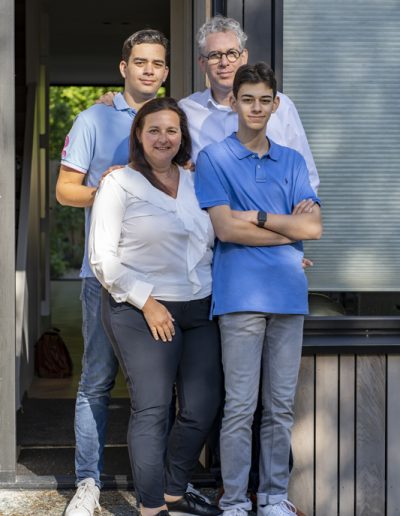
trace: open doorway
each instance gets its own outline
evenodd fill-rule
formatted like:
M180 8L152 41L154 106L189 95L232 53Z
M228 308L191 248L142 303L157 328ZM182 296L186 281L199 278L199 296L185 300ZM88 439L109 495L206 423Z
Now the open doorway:
M50 225L56 231L52 236L50 305L51 325L60 329L73 361L73 374L72 378L52 379L34 377L18 415L18 443L19 449L17 475L40 478L39 484L51 476L50 482L65 487L74 483L74 404L80 374L82 353L80 289L79 270L82 252L83 210L58 207L54 200L54 189L63 142L75 115L90 104L104 90L114 90L122 85L118 67L123 41L133 32L148 27L160 30L171 40L171 13L178 4L182 6L184 2L153 0L134 3L118 0L111 6L103 1L69 2L68 8L59 0L48 3L48 26L49 32L46 65L49 88L50 110L50 165L49 169ZM106 485L123 484L130 481L130 469L126 444L126 429L129 416L129 402L124 380L119 373L112 395L104 469ZM173 38L182 41L183 25L175 20ZM57 235L57 230L64 224L64 232ZM66 101L72 97L74 108ZM170 92L169 82L165 87Z

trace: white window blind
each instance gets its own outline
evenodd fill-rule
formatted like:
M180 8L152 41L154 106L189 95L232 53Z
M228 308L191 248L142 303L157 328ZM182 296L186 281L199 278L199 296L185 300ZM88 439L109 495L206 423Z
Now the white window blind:
M308 273L310 289L324 291L400 291L400 0L284 0L284 47L283 90L296 104L308 137L321 180L319 193L322 201L325 233L320 241L306 243L305 248L306 256L314 259L315 265Z

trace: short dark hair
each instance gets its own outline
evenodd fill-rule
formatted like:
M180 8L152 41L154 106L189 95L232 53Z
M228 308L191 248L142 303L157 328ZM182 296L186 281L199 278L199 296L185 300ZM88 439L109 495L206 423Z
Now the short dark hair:
M277 91L277 86L274 73L271 67L264 62L259 62L253 65L246 64L239 67L235 75L233 85L233 92L235 99L241 86L241 85L245 83L257 84L261 82L265 83L270 88L273 90L273 97L275 98Z
M151 29L145 29L136 32L127 38L124 43L122 49L122 60L127 63L130 57L132 48L136 45L145 43L154 44L158 44L163 46L167 57L169 49L169 42L163 33L157 30Z
M131 129L130 140L129 159L135 169L143 174L150 183L156 188L170 195L171 193L155 176L150 165L145 157L144 150L137 133L142 130L146 116L150 114L165 110L169 110L175 112L179 118L182 137L181 143L178 152L173 159L173 163L179 165L183 165L190 159L192 146L186 114L178 105L175 99L168 97L159 97L146 102L139 110L136 115Z

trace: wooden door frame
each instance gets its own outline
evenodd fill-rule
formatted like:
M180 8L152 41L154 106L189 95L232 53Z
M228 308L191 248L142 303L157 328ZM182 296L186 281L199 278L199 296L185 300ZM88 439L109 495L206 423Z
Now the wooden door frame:
M213 0L212 7L212 11L213 15L218 14L234 18L239 22L249 37L247 44L249 55L250 63L262 60L271 65L274 70L279 90L282 90L283 52L283 0Z
M11 482L15 479L16 465L16 433L15 366L16 362L15 351L15 219L15 137L14 133L15 119L14 63L15 58L14 43L14 0L0 0L0 31L3 43L0 49L0 63L2 88L0 88L0 110L3 122L0 126L0 154L2 158L2 165L0 171L0 219L2 223L2 229L0 257L1 280L0 287L0 347L1 351L0 368L0 482Z

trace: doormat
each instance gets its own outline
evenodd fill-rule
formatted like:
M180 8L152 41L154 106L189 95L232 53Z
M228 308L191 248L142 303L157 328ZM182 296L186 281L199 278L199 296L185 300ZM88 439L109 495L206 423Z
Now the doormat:
M23 403L22 408L17 415L17 443L21 446L75 446L74 426L75 399L34 399L26 398ZM106 443L113 445L126 444L127 429L130 413L130 400L126 398L112 398L109 407L109 416L107 438Z

